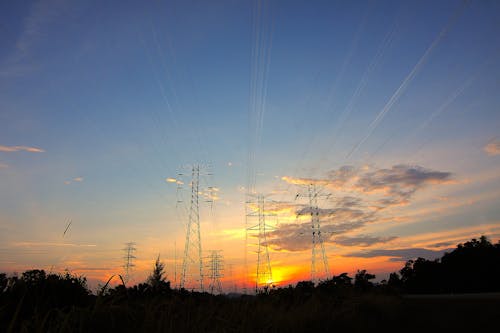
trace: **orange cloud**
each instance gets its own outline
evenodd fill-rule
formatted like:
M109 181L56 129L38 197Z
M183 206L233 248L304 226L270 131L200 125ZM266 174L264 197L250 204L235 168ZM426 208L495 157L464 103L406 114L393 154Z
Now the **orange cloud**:
M45 150L39 148L26 146L8 146L0 145L0 152L16 152L21 151L37 153L45 152Z
M298 178L286 176L283 176L281 179L286 182L290 184L297 185L327 185L327 181L325 180L316 179L310 178Z
M494 139L491 141L483 147L483 151L490 156L493 156L500 155L500 140L496 139Z

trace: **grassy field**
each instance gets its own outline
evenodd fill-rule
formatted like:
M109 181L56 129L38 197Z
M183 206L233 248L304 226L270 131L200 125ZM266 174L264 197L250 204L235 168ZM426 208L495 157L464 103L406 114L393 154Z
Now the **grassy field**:
M2 330L16 332L233 332L309 332L315 330L319 332L337 332L341 331L362 332L377 330L414 332L431 331L467 331L475 332L479 329L498 329L498 318L500 318L500 297L490 295L469 297L415 296L409 297L376 293L350 293L346 295L307 294L295 293L275 295L244 296L233 298L203 294L174 292L167 295L161 295L150 297L127 295L108 297L93 297L93 302L87 306L73 306L34 313L30 318L24 318L19 313L3 324Z

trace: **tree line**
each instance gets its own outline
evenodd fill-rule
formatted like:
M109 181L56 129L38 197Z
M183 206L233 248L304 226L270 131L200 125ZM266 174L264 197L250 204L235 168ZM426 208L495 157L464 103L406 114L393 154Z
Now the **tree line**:
M366 297L374 297L379 300L404 294L418 294L500 292L500 241L493 245L485 236L457 245L453 251L446 253L439 259L429 260L422 258L407 261L400 271L391 273L387 281L374 282L376 276L364 270L358 270L354 277L343 273L315 284L310 281L302 281L293 286L264 289L255 296L241 295L215 295L172 289L165 275L163 263L157 258L151 274L145 282L128 287L123 283L113 287L109 285L110 280L95 293L90 292L85 277L73 275L68 272L61 274L48 273L38 269L29 270L19 275L0 274L0 331L64 331L66 326L70 330L75 325L81 325L79 331L99 331L104 328L115 330L123 324L125 332L139 322L147 326L149 322L156 320L151 315L163 316L166 310L171 316L161 319L177 330L191 330L186 315L200 321L207 316L219 316L230 323L233 317L243 320L247 316L268 316L264 309L268 307L288 311L292 308L297 309L321 308L327 317L329 311L343 317L346 304L357 304L354 299ZM307 316L302 319L302 312L297 312L295 320L309 320ZM207 321L207 331L214 331L213 322ZM230 311L219 314L213 307ZM270 321L285 320L274 316ZM244 325L260 325L258 321ZM296 331L297 326L291 325L292 331ZM220 324L224 331L228 331L226 326ZM99 327L92 327L96 323L101 323ZM148 330L142 326L138 330ZM391 302L384 302L384 307ZM113 315L107 318L106 313Z

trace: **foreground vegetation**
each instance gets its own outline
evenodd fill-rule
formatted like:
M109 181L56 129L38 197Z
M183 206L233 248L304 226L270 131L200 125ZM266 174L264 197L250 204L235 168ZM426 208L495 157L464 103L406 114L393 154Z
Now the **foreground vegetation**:
M439 330L475 330L495 327L500 314L500 295L494 294L451 295L448 293L485 292L499 292L500 288L498 278L500 271L500 243L493 245L485 237L462 244L439 260L430 261L421 258L406 263L399 273L393 273L388 280L376 284L372 282L375 276L362 270L352 278L344 273L315 285L309 281L303 281L294 286L270 289L255 296L241 295L214 295L171 289L163 274L163 264L157 259L152 274L145 283L126 288L123 283L113 288L103 286L96 296L88 290L85 278L68 274L47 274L42 270L30 270L17 277L0 274L0 331L13 332L254 332L295 332L351 330L356 332L383 329L416 332L424 329Z

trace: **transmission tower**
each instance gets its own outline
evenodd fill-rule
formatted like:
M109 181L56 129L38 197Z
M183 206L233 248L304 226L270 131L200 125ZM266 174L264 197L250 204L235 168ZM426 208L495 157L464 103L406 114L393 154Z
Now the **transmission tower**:
M222 274L223 268L223 257L220 250L212 250L208 258L208 263L207 267L209 271L210 275L210 282L209 289L210 293L215 294L215 293L222 294L222 285L220 279L224 275Z
M123 249L124 253L124 257L123 258L125 262L124 263L123 267L125 272L125 276L124 281L126 283L129 281L133 267L136 265L132 262L137 258L134 254L137 250L135 246L137 244L134 242L127 242L129 243L125 243L125 248Z
M265 214L265 196L260 194L256 196L257 203L256 201L257 208L251 213L248 216L258 217L258 224L247 229L256 230L258 231L257 241L258 239L257 258L255 288L256 294L259 290L259 287L263 286L266 290L273 283L271 266L267 240L267 230L272 229L265 223L265 216L274 216L274 214Z
M187 227L183 261L180 284L180 288L184 288L186 283L187 275L191 275L198 274L198 279L200 291L203 291L203 269L200 225L199 206L199 190L200 166L195 164L192 168L191 187L191 196L188 222ZM188 266L196 266L190 270ZM199 271L196 274L195 271Z
M324 273L325 278L328 279L329 277L329 269L328 260L326 254L320 227L321 223L319 213L319 208L317 203L317 199L319 195L318 188L313 184L309 184L308 187L309 207L311 219L312 244L311 265L311 281L316 283L319 279L317 267L317 263L318 249L321 254L321 259L323 263Z

